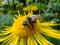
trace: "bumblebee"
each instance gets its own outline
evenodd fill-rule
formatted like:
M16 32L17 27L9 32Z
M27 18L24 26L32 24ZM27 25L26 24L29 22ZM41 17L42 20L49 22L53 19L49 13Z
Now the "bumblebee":
M34 28L34 23L36 23L36 22L39 17L38 15L33 15L31 16L26 18L24 22L23 23L24 26L26 26Z

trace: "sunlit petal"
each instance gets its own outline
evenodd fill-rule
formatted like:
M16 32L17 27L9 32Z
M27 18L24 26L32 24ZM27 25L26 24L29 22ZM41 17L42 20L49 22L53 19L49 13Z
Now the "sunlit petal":
M55 33L57 32L53 30L55 29L47 28L40 27L41 29L41 31L42 33L55 38L60 39L60 35L59 37L60 34L59 33Z

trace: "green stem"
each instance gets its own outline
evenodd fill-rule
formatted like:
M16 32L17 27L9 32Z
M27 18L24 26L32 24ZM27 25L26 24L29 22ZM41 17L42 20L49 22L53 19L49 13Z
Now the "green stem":
M48 3L48 8L46 12L48 12L51 7L51 1L53 0L50 0L49 5Z
M38 0L35 0L35 2L36 4Z
M39 5L39 16L41 12L40 11L40 6L42 5ZM39 4L40 2L40 0L39 0Z
M10 9L9 10L10 7L9 0L7 0L8 4L8 12Z
M14 0L12 0L12 14L13 14L14 2Z
M8 7L10 5L9 2L9 0L7 0L8 4Z

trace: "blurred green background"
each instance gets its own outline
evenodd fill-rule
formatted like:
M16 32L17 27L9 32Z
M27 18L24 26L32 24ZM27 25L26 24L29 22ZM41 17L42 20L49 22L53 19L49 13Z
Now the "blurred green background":
M43 20L41 21L52 21L54 23L60 23L60 0L0 0L0 30L4 28L3 27L4 25L8 25L11 26L13 22L13 17L15 17L15 14L18 14L18 9L22 15L25 14L21 12L25 12L27 14L28 11L23 11L23 8L27 7L31 5L33 6L37 6L38 10L32 12L35 14L40 14L42 16ZM60 45L60 40L52 38L53 37L49 37L47 36L42 34L45 38L56 45ZM52 28L56 29L60 30L60 26L59 25Z

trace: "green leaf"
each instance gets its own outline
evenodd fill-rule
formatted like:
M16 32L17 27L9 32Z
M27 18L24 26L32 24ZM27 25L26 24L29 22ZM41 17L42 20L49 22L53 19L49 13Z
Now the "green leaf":
M42 13L42 18L43 16L44 20L49 21L51 20L56 16L52 13L44 13L43 15Z
M3 0L5 1L0 2L5 5L6 4L8 4L7 0Z
M13 4L13 0L5 0L1 2L1 3L5 5L6 3L8 6L8 3L11 5ZM14 4L16 4L20 2L18 0L14 0ZM8 2L8 1L9 1L10 2Z
M6 15L2 15L1 20L0 18L1 25L12 25L13 21L13 16L9 14L4 14Z
M47 8L47 5L46 5L39 3L33 3L32 5L42 8Z

